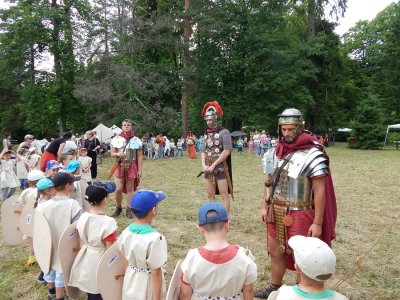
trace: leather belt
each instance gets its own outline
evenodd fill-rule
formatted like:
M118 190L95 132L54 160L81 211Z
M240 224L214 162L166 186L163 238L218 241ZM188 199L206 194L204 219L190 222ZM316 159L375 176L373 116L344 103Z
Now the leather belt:
M278 204L279 205L288 205L288 210L292 210L296 211L301 210L307 210L314 209L314 205L313 200L303 201L290 201L273 199L273 202Z

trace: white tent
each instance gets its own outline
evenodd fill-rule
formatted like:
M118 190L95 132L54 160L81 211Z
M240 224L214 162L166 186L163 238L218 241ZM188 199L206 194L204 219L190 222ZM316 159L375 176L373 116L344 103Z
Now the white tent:
M122 130L122 129L117 126L118 125L115 125L111 126L111 128L114 133L118 134L123 131Z
M49 141L45 138L41 140L35 140L34 142L34 146L38 149L40 153L42 153L41 150L41 149L45 144L46 148L49 143Z
M387 137L390 129L396 129L400 130L400 124L396 124L392 125L389 125L387 128L387 130L385 138L384 145L386 145Z
M340 128L339 127L338 132L350 132L353 130L349 128Z
M112 129L107 127L101 123L95 127L92 131L96 131L96 136L101 143L110 143L111 141L111 140L115 134L113 130Z

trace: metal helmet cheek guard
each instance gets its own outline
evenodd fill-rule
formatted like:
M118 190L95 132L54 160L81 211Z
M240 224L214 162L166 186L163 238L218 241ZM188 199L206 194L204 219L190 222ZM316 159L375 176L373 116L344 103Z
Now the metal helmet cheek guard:
M213 101L205 104L202 111L202 116L207 126L206 120L212 120L211 128L216 128L218 125L218 116L222 116L223 112L221 107L217 101Z
M294 141L304 130L304 123L305 123L301 113L298 109L292 108L288 108L290 109L286 109L279 115L278 126L278 136L280 141L282 137L281 126L284 125L296 125L293 136L289 138L285 138L285 141L290 143Z

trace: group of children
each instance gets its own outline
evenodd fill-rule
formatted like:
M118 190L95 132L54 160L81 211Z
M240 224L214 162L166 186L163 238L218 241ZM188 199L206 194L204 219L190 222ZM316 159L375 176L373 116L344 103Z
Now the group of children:
M1 165L0 172L1 182L0 180L2 194L1 195L3 201L12 196L16 191L19 186L21 190L28 188L28 173L33 170L40 170L40 163L41 157L38 153L38 149L34 147L28 149L23 147L16 153L5 147L0 154ZM70 161L75 160L79 161L81 173L80 176L86 183L91 184L92 178L90 169L92 164L92 158L87 155L87 148L79 148L79 155L74 151L62 154L55 165L53 160L52 167L56 169L66 166Z
M66 285L73 286L88 294L88 299L102 299L96 280L96 268L106 249L116 242L119 250L127 261L122 294L124 299L164 299L166 294L165 275L164 269L168 255L166 238L155 230L152 224L159 211L159 202L166 198L165 193L148 190L139 190L132 197L130 207L136 218L122 233L118 239L116 233L117 225L115 219L107 216L104 211L108 204L108 191L102 187L91 185L85 187L77 185L83 174L81 164L68 156L62 163L67 167L62 169L58 161L49 161L46 165L46 174L34 169L27 174L28 188L21 195L21 200L26 206L34 200L34 208L46 218L50 228L52 240L51 264L50 271L39 278L47 282L49 299L64 299ZM254 299L254 284L257 278L257 268L250 251L239 246L228 244L228 234L230 226L228 213L220 202L205 202L198 211L198 230L205 240L205 246L189 250L181 266L181 285L179 299ZM336 258L332 250L323 242L318 239L310 237L294 236L288 242L293 250L298 278L298 284L291 286L284 286L269 296L270 300L285 300L322 299L343 300L347 298L340 294L325 288L324 283L335 271ZM75 221L81 242L81 247L72 267L68 283L64 281L58 249L58 242L65 229ZM8 164L11 154L6 150L0 154L2 165L2 183L3 181L3 170L12 169ZM35 260L32 246L30 246L28 264L33 264ZM90 206L82 209L84 201Z
M89 186L86 190L85 197L91 206L90 210L81 214L81 210L76 201L68 197L73 188L74 176L68 173L57 173L52 180L57 195L39 206L39 210L47 219L51 229L53 241L51 272L43 277L49 283L49 299L56 292L56 299L63 299L65 284L77 287L88 294L88 299L102 299L96 281L96 269L102 255L115 241L120 251L127 261L122 294L122 299L164 299L166 291L164 267L167 261L167 239L155 229L152 224L159 211L159 202L166 198L165 193L148 190L139 190L134 194L130 206L136 218L122 233L118 239L116 235L117 224L114 219L105 215L104 210L108 203L108 192L101 187ZM198 230L205 240L205 246L189 250L181 266L181 285L179 299L254 299L254 284L257 278L257 268L250 251L239 246L228 244L228 234L230 226L228 213L220 202L205 202L198 211ZM324 287L324 281L330 278L335 271L336 258L332 250L323 242L317 238L298 236L289 239L289 244L293 250L299 282L294 286L283 286L276 292L270 295L269 299L284 300L322 299L343 300L348 299L342 295ZM76 226L81 240L81 248L72 267L69 282L64 284L59 262L57 244L63 230L77 220Z

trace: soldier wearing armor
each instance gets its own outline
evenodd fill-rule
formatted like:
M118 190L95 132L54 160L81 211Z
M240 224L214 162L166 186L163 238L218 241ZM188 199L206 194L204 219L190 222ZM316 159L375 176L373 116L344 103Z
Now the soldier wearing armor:
M142 166L143 162L142 151L142 144L140 139L136 137L132 129L132 121L125 119L122 123L122 132L111 140L111 157L115 157L120 163L119 165L115 170L114 174L116 186L115 196L116 202L116 207L115 211L112 215L112 217L116 217L120 215L122 211L122 203L123 193L127 194L127 202L126 215L129 219L133 217L131 209L129 207L131 199L139 184L142 174Z
M288 238L297 235L310 236L319 238L331 246L331 242L335 237L336 209L336 201L329 166L329 159L322 146L313 134L304 130L304 122L301 112L296 109L285 109L279 117L278 130L279 139L276 148L268 152L263 162L264 171L267 175L264 192L260 217L262 222L267 228L267 242L268 252L271 258L271 282L268 288L256 290L255 297L267 299L270 293L278 289L282 284L286 268L294 270L294 262L292 250L288 244Z
M221 115L223 114L222 110L217 101L209 102L203 107L202 115L207 126L206 133L206 137L202 149L201 156L202 170L205 175L205 179L208 201L215 201L215 195L220 194L222 198L224 207L229 214L230 208L230 201L229 194L233 195L231 161L231 155L232 143L230 133L229 131L218 124L217 115Z

